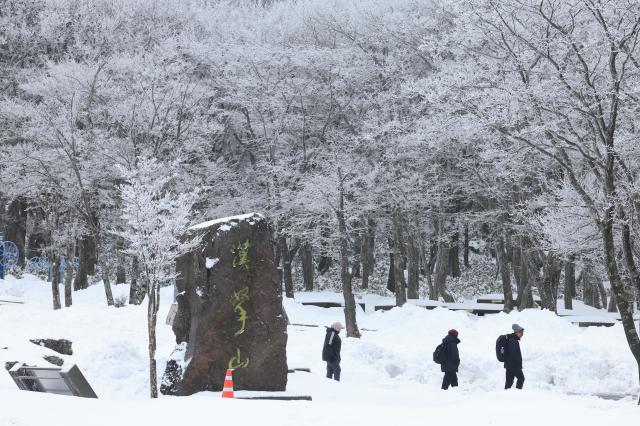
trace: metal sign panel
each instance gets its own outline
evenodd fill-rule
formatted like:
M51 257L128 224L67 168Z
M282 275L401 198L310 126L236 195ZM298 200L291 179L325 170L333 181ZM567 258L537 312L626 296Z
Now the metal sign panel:
M90 398L97 398L97 396L76 365L74 365L69 368L43 367L34 367L17 364L8 371L14 381L21 390L41 392Z

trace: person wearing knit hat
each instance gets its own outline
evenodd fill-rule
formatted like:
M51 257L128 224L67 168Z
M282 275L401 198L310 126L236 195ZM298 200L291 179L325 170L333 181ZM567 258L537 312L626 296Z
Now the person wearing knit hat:
M524 336L524 328L518 324L513 324L512 327L513 333L507 336L507 341L505 355L504 367L506 372L505 389L510 389L513 385L514 379L517 379L516 386L517 389L522 389L525 378L523 372L522 357L519 340Z
M458 387L458 379L457 374L460 363L458 344L461 342L458 338L458 331L454 329L450 329L442 341L444 353L443 354L443 360L441 364L441 370L444 374L442 385L442 390L446 390L450 387Z
M327 363L327 373L326 377L340 382L341 369L340 364L341 359L340 355L341 349L341 340L339 336L340 331L345 327L339 322L335 322L329 327L327 327L326 332L322 354L322 360Z

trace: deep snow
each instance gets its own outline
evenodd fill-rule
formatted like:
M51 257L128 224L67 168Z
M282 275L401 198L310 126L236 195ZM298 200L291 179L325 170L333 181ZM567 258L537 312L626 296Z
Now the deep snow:
M8 374L0 372L0 425L87 425L142 424L173 425L192 422L272 425L383 424L400 420L407 425L446 421L450 424L534 425L550 420L592 425L615 422L619 425L637 425L638 408L634 399L638 392L638 373L619 325L609 328L580 328L550 313L537 310L479 317L440 308L430 311L412 305L386 312L358 312L358 325L364 330L362 339L343 339L343 381L339 384L325 379L320 351L324 335L323 326L344 318L340 308L322 309L285 299L285 307L291 322L319 327L289 326L288 367L310 367L313 373L296 373L289 376L288 393L313 395L314 402L222 401L217 393L204 393L191 397L162 397L156 401L148 401L146 306L106 308L101 284L74 294L74 307L54 312L50 307L50 285L28 275L21 281L11 277L0 283L0 299L24 300L25 304L0 304L0 349L0 365L7 361L47 364L41 357L50 351L27 342L29 338L62 337L73 340L74 355L62 358L79 366L101 399L91 400L18 391ZM499 334L508 332L513 321L526 328L522 346L526 379L524 392L502 390L504 370L494 357L494 342ZM431 360L432 351L450 327L460 330L462 364L459 375L461 387L452 391L440 391L441 372ZM158 330L158 367L161 372L175 345L174 335L164 322L173 294L172 288L163 289ZM113 286L114 295L128 294L128 285ZM615 401L598 398L594 394L624 399Z

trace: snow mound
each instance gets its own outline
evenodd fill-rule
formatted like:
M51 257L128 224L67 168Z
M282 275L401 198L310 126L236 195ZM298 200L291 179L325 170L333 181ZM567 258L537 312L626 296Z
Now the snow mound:
M106 307L102 284L74 293L74 306L56 311L51 310L50 285L32 276L19 280L11 278L0 283L0 296L14 294L26 303L0 305L0 362L17 361L46 366L42 358L49 350L27 342L31 338L67 338L73 342L74 356L63 356L66 365L77 364L100 399L91 401L18 391L8 374L0 374L1 424L43 424L47 417L25 407L66 407L73 418L64 417L65 425L85 424L87 417L99 415L104 424L114 424L143 412L153 414L140 420L154 425L171 424L184 421L178 414L188 412L199 418L213 412L225 419L243 424L287 425L300 424L324 424L336 415L346 424L379 424L397 420L398 413L407 413L402 422L412 424L449 419L453 408L460 414L458 423L511 424L516 417L525 425L539 423L539 416L521 416L526 412L536 412L542 407L551 416L584 425L613 421L624 426L637 423L635 400L639 391L637 368L628 348L620 324L607 328L579 328L566 319L538 309L480 317L439 307L432 310L410 304L388 311L366 312L358 309L358 324L362 333L362 339L342 337L342 381L338 383L324 378L325 365L320 358L326 325L345 319L343 309L306 306L292 299L283 300L290 321L287 354L289 368L311 368L311 373L290 373L287 393L294 395L312 395L313 402L290 403L235 401L221 401L218 393L204 392L189 398L161 397L159 401L146 401L149 395L146 323L147 306ZM527 329L521 344L524 359L525 391L503 391L504 369L495 358L494 347L497 336L509 332L516 321ZM442 374L432 359L433 350L451 327L459 330L461 363L459 374L460 387L447 393L439 390ZM160 381L168 359L184 362L184 351L176 348L174 334L164 321L172 300L172 288L163 288L158 323L157 367ZM116 294L128 294L128 285L115 285L111 287ZM600 400L597 396L625 399L618 401ZM517 405L509 416L503 414ZM300 297L310 301L312 295Z

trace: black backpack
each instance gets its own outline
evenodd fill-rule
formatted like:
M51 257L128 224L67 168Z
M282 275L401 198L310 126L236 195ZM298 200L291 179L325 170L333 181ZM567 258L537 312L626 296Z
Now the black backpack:
M508 335L500 335L496 341L496 356L498 361L501 362L505 362L506 358L507 347L508 341Z
M446 348L444 343L440 343L435 349L433 353L433 361L437 364L441 364L445 362L445 352L446 354L445 348Z

